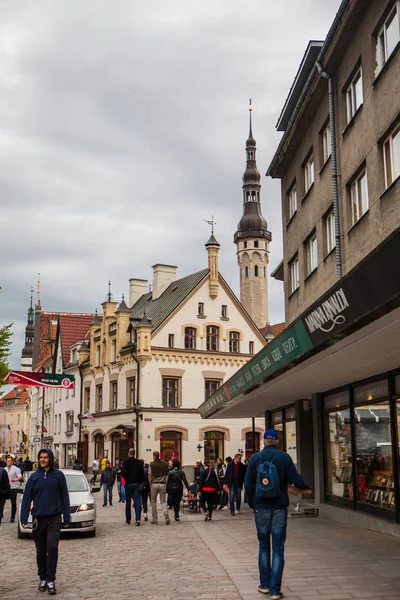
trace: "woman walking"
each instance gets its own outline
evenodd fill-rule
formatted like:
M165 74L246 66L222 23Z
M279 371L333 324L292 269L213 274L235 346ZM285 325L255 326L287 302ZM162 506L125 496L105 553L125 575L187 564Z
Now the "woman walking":
M212 513L216 500L217 491L220 489L218 477L214 469L211 465L211 461L205 459L204 463L205 469L201 472L199 480L200 503L203 509L206 514L205 521L212 521Z
M173 460L172 468L168 474L167 488L169 504L174 509L174 519L178 522L180 521L179 510L183 492L183 484L189 492L189 485L185 474L181 467L180 462L177 458Z

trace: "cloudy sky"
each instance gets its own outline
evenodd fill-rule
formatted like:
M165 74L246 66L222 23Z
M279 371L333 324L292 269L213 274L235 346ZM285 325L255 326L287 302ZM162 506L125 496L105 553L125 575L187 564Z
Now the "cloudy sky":
M115 300L128 293L129 277L151 278L151 264L161 262L179 265L178 277L202 269L208 264L204 247L210 231L204 220L215 214L217 238L221 245L220 270L237 294L238 274L233 236L242 213L241 179L245 163L244 145L248 130L248 97L253 97L253 130L258 149L258 167L263 176L262 206L272 234L270 265L272 270L282 258L280 195L279 183L264 176L280 137L274 127L309 39L324 39L341 0L259 0L169 1L107 0L26 0L0 0L0 188L1 220L0 323L14 322L12 367L19 367L30 289L41 272L43 310L91 312L103 302L110 278ZM283 321L282 284L270 280L270 321Z

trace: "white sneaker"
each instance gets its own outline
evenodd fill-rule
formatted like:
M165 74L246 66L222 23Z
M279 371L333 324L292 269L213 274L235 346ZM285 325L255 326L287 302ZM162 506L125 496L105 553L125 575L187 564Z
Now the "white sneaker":
M228 510L228 508L229 507L225 506L221 509L224 510Z
M237 509L235 512L236 515L239 515L240 513L239 509L238 511Z

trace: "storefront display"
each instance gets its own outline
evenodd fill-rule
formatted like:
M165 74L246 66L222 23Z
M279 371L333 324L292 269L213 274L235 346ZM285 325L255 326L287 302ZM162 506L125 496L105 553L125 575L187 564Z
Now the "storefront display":
M287 452L291 457L296 467L297 465L297 446L296 423L295 417L296 411L293 405L282 410L271 412L271 425L279 434L279 441L278 448L282 451Z
M160 459L166 461L176 459L181 460L181 433L174 431L163 431L160 435Z

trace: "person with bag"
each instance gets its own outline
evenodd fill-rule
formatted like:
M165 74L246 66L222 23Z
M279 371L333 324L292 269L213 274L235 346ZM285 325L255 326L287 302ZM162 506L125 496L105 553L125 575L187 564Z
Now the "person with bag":
M224 480L224 484L228 486L229 490L229 499L231 515L234 516L240 514L242 485L243 487L245 469L243 464L241 461L242 455L238 453L234 455L234 460L227 464ZM235 500L236 502L236 511L235 508Z
M0 466L0 526L3 516L4 505L6 500L11 498L11 489L9 479L7 472L4 467Z
M288 483L304 490L309 490L310 488L297 471L289 454L278 450L279 438L277 430L269 429L264 434L264 449L252 455L248 464L244 486L246 497L249 507L255 510L255 521L259 543L259 568L260 582L257 586L257 590L264 594L270 594L270 600L278 600L284 597L281 590L284 561L284 546L286 539L287 517L287 509L289 504L288 489ZM271 537L273 550L272 565L270 553Z
M206 459L204 462L205 469L201 473L199 478L200 504L206 514L205 519L206 522L212 520L212 512L215 505L217 491L220 489L218 477L210 461Z
M181 467L179 459L174 459L172 465L172 470L170 470L168 474L167 487L168 497L170 504L174 511L174 519L178 522L180 521L179 512L180 504L183 493L183 484L189 492L189 485L185 474Z
M148 521L148 515L147 517L148 509L148 501L151 490L150 486L149 477L149 464L147 463L145 464L143 459L139 459L144 469L144 477L141 489L141 496L142 508L144 517L144 521Z
M108 495L110 507L112 505L113 487L115 482L116 476L115 471L111 467L110 461L107 461L105 470L103 470L101 474L100 485L103 486L103 493L104 497L103 506L104 508L107 504L107 497Z

